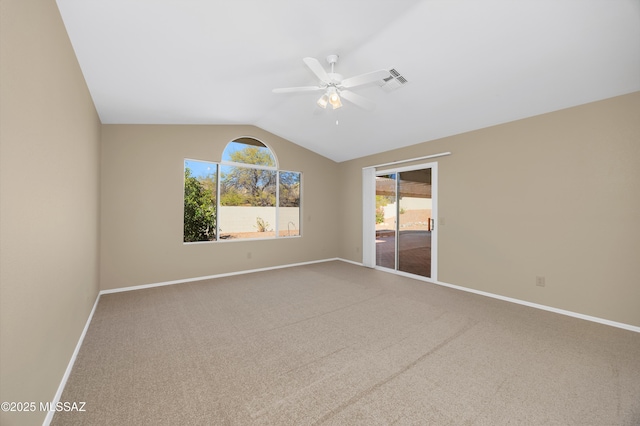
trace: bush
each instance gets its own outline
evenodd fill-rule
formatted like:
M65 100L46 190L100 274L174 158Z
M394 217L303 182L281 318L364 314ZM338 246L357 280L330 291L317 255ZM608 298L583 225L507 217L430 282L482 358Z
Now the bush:
M256 219L256 223L257 223L256 227L258 230L258 232L265 232L269 231L269 223L263 220L262 218L258 217Z

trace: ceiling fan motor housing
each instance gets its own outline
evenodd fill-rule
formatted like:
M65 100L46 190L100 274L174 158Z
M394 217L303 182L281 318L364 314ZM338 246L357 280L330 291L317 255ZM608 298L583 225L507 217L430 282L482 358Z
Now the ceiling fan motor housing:
M339 56L336 54L331 54L333 55L328 55L326 58L327 62L331 65L333 65L336 63L337 63Z
M330 72L332 73L327 73L328 77L329 75L331 85L337 85L342 82L343 78L342 74Z

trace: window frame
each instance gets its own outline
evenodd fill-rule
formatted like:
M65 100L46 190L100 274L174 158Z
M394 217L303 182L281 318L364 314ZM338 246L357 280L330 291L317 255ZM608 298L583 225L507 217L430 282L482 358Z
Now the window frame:
M184 241L184 220L185 218L183 209L183 244L187 245L209 243L251 241L299 238L303 236L302 227L302 221L303 213L302 209L303 201L303 172L299 171L285 170L280 170L278 166L279 164L276 154L271 147L259 139L249 136L242 136L233 139L226 144L222 152L220 161L201 160L193 158L183 158L183 206L184 204L185 188L184 173L187 161L207 163L216 166L216 172L215 239L211 240L195 241ZM275 172L276 177L275 188L275 216L274 235L265 237L231 238L223 238L220 231L220 225L221 207L231 207L221 205L221 194L223 166L255 169ZM281 206L280 193L280 181L282 173L294 173L298 175L299 181L299 190L297 206L298 212L297 234L293 235L280 235L280 210ZM266 148L276 164L273 166L246 163L224 160L225 152L231 143L236 143L244 139L250 139L255 141L259 144L244 144L248 146L254 146Z

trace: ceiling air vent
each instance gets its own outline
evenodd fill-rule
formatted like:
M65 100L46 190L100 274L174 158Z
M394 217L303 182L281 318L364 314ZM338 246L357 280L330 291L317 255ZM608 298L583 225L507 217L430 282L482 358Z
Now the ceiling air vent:
M384 90L388 92L395 90L405 85L408 81L395 69L389 69L390 76L382 80L380 87Z

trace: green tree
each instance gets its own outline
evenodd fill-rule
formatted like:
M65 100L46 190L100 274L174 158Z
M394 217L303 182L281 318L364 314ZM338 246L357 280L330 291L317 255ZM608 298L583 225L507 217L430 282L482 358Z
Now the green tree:
M279 191L279 197L280 207L300 207L300 173L294 172L280 172Z
M215 187L215 178L211 175L200 180L195 177L191 176L191 171L187 166L185 169L184 210L184 242L207 241L215 240L216 216Z
M235 166L224 166L221 183L221 205L275 206L277 174L275 170L267 170L258 168ZM241 150L234 152L230 155L231 161L238 163L267 166L275 166L273 158L270 153L259 147L249 146Z
M237 163L259 165L271 167L275 167L275 161L269 150L263 147L253 146L248 146L240 150L230 153L230 160Z
M231 187L222 187L221 190L221 194L220 201L222 206L241 206L247 203L246 197L242 194L238 192L235 188Z

